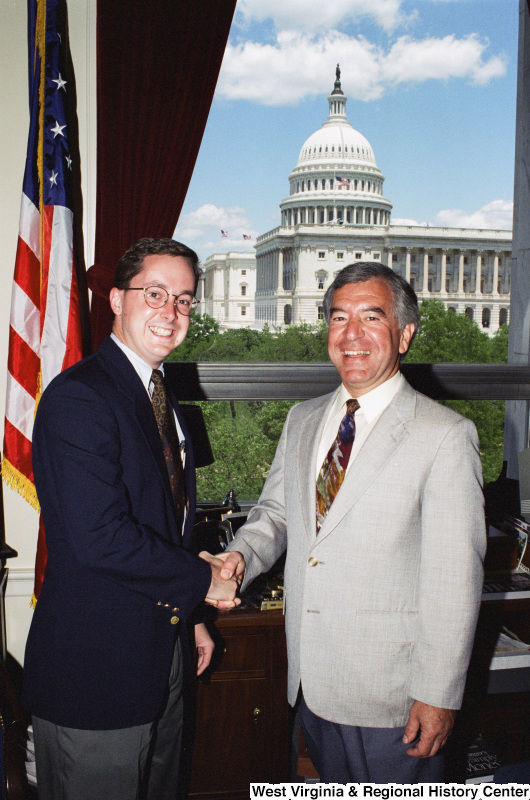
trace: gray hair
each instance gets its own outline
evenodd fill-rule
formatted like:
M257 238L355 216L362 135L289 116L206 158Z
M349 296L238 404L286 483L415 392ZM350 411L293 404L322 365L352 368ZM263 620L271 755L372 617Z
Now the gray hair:
M383 280L389 287L392 293L393 299L392 307L395 318L401 332L408 323L413 323L417 332L420 320L417 297L410 284L396 272L387 266L378 262L370 262L358 262L345 266L337 275L325 294L323 302L323 308L326 321L329 325L331 307L334 293L339 289L350 283L362 283L374 279Z

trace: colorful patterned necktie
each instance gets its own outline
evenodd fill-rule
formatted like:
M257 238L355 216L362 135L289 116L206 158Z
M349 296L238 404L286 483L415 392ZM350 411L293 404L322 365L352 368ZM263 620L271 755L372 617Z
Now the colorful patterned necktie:
M151 378L154 388L151 400L162 444L165 462L168 473L170 484L179 530L181 532L184 519L184 511L186 507L186 496L183 467L180 452L179 442L172 408L168 400L164 384L162 371L158 370L153 370Z
M347 405L347 410L340 424L337 436L333 443L324 460L317 479L316 492L316 521L318 534L325 518L339 490L345 475L355 435L355 428L354 413L361 407L357 400L348 400Z

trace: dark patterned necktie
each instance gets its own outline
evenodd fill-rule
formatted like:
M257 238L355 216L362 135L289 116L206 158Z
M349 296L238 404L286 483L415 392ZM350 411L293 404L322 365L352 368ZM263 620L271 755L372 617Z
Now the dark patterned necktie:
M172 407L168 400L164 384L162 371L158 370L153 370L151 378L154 388L151 400L162 444L165 463L167 468L179 531L182 531L182 527L186 505L186 496L183 467L180 452L179 442Z
M346 413L341 421L337 435L323 462L317 479L316 492L316 521L318 533L329 510L339 490L344 478L349 460L355 435L355 427L354 414L360 407L358 400L348 400Z

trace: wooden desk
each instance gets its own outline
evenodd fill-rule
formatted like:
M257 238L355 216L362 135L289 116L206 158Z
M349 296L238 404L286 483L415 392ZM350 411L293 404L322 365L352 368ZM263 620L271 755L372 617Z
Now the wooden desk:
M281 611L236 610L220 613L215 624L219 637L214 655L215 667L209 677L209 683L199 683L197 696L196 732L189 792L189 797L204 800L243 800L249 797L249 782L283 782L288 780L289 740L289 708L286 697L287 664L283 615Z

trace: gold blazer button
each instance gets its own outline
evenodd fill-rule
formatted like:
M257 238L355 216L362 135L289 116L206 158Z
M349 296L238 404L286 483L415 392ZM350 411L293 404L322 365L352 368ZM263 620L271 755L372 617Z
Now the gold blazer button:
M179 620L180 621L178 616L172 616L170 620L171 624L174 625L178 624Z
M314 557L310 557L308 560L308 565L314 567L318 565L318 560Z

